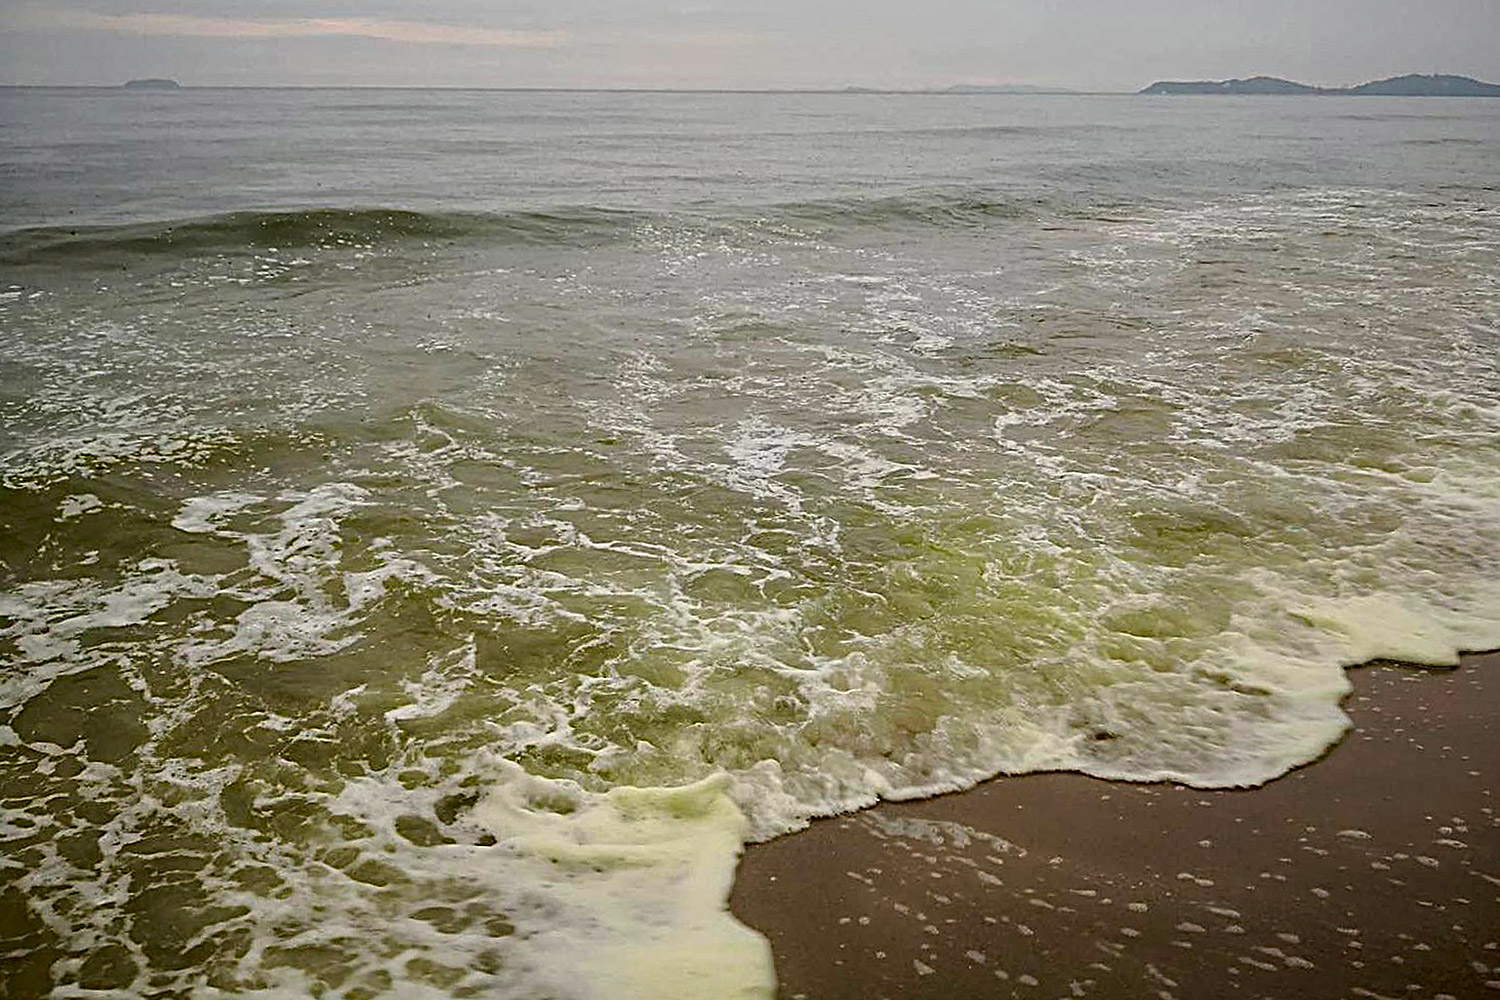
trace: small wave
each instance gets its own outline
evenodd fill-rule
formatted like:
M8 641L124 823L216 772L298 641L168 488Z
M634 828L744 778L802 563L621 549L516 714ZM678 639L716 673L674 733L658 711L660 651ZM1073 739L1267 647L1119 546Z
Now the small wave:
M1471 137L1447 136L1445 137L1421 138L1403 140L1403 145L1426 146L1446 146L1450 145L1473 146L1484 146L1486 141Z
M774 207L775 214L788 220L842 226L856 225L881 226L919 224L952 227L974 227L998 220L1018 221L1036 217L1045 208L1041 200L1018 198L996 192L958 190L954 191L921 191L872 197L846 197L782 204Z
M1427 111L1421 112L1350 113L1334 116L1335 120L1365 122L1384 122L1410 120L1432 121L1455 117L1436 115Z
M62 262L75 266L91 262L112 263L126 256L174 256L298 249L371 249L415 241L469 241L494 245L527 244L581 248L627 238L646 224L685 221L646 210L585 205L500 212L425 212L388 208L328 208L239 212L181 219L111 225L25 228L0 235L0 263L15 265ZM833 228L909 226L976 227L997 221L1037 219L1048 207L1040 199L1018 198L991 190L920 190L869 197L849 196L751 208L755 222L811 224ZM701 224L712 221L696 217L686 221Z
M0 260L15 265L61 258L72 261L133 255L230 252L271 248L372 247L409 240L446 240L473 239L523 243L564 244L596 240L627 229L638 218L637 213L593 206L493 213L433 213L381 208L322 208L299 210L240 212L184 219L107 226L31 228L0 236Z
M941 138L968 137L989 137L996 138L1005 136L1052 135L1069 131L1067 127L1019 125L989 125L968 125L934 126L923 128L893 130L892 134L907 136Z

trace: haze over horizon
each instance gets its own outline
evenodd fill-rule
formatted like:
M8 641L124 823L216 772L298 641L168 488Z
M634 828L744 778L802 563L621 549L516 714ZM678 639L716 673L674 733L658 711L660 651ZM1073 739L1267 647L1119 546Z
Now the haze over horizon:
M1488 0L1435 0L1419 8L1397 0L1332 0L1315 8L1290 0L1224 0L1185 7L1171 0L1045 2L1041 0L1001 0L980 11L956 0L935 0L919 9L887 2L769 0L753 6L714 0L581 0L565 3L435 0L419 7L396 0L263 0L251 12L229 0L74 0L61 4L0 1L2 84L111 85L133 78L162 76L201 86L224 85L793 89L846 87L900 88L1025 84L1085 90L1133 91L1158 79L1215 79L1266 74L1324 86L1347 85L1411 72L1461 74L1487 80L1500 80L1500 5Z

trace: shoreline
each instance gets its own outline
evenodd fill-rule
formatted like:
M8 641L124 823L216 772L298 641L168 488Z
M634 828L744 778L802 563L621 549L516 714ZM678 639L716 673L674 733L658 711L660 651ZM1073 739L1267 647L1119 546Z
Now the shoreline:
M923 997L1162 997L1396 997L1441 1000L1500 993L1500 815L1492 769L1500 758L1500 651L1465 655L1456 670L1377 662L1348 669L1353 689L1341 704L1354 726L1321 758L1257 788L1205 790L1167 783L1131 784L1060 772L997 777L965 791L917 801L883 802L861 812L820 820L804 831L745 848L729 901L736 917L771 940L781 998L823 1000Z

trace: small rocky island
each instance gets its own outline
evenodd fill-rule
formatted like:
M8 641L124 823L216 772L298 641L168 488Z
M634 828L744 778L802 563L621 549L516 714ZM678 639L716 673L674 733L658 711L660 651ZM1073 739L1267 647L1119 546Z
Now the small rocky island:
M1218 81L1159 81L1138 92L1145 95L1271 95L1346 96L1411 96L1500 97L1500 86L1463 76L1410 74L1366 83L1351 87L1333 88L1317 87L1268 76Z
M164 78L144 78L131 80L122 85L123 89L140 90L177 90L182 88L176 80Z

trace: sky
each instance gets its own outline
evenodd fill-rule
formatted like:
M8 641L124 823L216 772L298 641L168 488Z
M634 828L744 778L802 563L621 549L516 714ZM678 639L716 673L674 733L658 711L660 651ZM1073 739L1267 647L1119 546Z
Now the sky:
M1265 74L1325 85L1351 84L1411 72L1452 72L1500 82L1500 0L1031 0L428 0L0 0L0 84L109 85L140 77L172 77L187 85L381 85L392 86L772 89L1026 84L1086 90L1136 90L1158 79L1212 79Z

